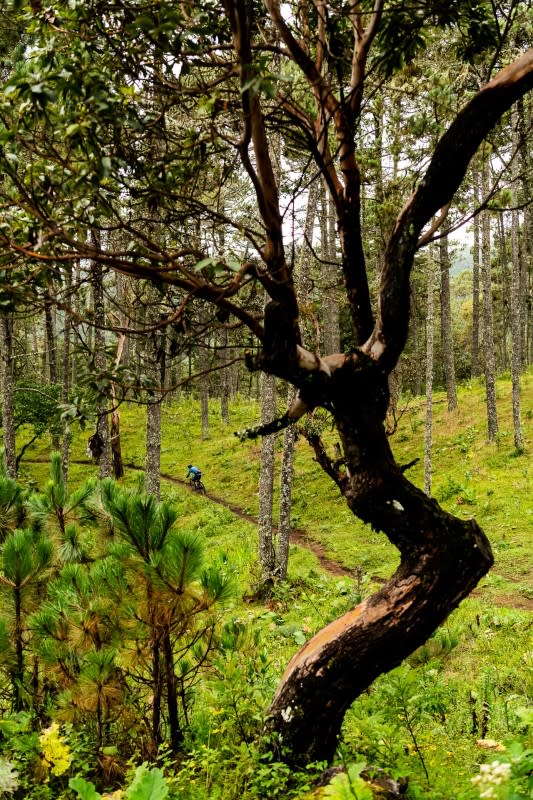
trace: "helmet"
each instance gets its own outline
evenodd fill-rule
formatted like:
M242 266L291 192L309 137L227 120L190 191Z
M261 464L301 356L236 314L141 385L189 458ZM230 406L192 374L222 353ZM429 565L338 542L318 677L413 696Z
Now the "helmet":
M188 464L187 467L189 470L192 466L192 464Z

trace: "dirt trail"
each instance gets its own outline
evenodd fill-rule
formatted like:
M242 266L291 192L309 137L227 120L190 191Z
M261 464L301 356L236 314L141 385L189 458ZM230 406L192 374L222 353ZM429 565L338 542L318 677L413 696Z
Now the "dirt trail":
M333 575L340 576L354 577L353 571L326 555L324 548L318 543L312 540L304 529L291 529L290 542L308 550L314 553L323 569ZM245 512L239 507L207 491L205 497L213 502L225 507L241 519L257 525L257 518ZM530 611L533 611L533 599L524 597L508 596L503 595L498 599L494 598L498 604ZM187 480L178 478L166 473L161 473L161 479L189 489L189 484ZM136 471L144 471L144 467L125 462L124 467ZM91 465L95 465L91 460L77 460L73 463ZM479 596L483 593L479 588L472 591L472 596ZM29 462L34 461L42 463L48 459L24 459ZM373 581L383 583L383 579L378 576L372 576Z
M307 549L314 553L322 567L333 575L353 577L353 572L341 564L330 558L326 554L323 547L318 543L309 538L308 534L302 529L292 528L290 535L290 542ZM257 518L245 512L240 508L224 499L206 491L206 497L212 501L228 509L238 517L253 524L257 525ZM188 487L188 481L174 477L167 473L161 473L161 478L172 483L178 484L182 486ZM126 464L127 468L138 469L142 469L132 464ZM278 526L273 526L276 530Z

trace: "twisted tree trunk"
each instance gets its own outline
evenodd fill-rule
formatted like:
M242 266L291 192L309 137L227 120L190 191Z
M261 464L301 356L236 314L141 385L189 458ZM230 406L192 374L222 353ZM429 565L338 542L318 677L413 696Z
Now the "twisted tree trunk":
M407 480L392 456L383 427L382 403L376 402L376 394L386 397L386 382L369 367L359 370L348 363L334 378L335 417L351 478L338 478L350 510L375 529L383 530L400 551L401 563L396 572L380 591L323 629L300 650L289 663L270 708L271 725L290 746L294 763L333 758L344 716L351 703L381 674L393 668L425 641L435 629L473 588L493 563L489 542L474 520L460 520L447 513ZM355 402L358 411L355 415L348 398Z

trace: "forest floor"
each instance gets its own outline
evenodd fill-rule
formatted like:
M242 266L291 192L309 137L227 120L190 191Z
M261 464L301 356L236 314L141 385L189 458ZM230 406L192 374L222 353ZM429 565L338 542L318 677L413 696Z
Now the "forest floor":
M300 528L291 528L290 543L311 551L315 556L323 569L333 575L353 577L353 571L327 555L323 546L311 538L307 531ZM225 507L241 519L256 525L258 521L256 517L246 512L234 504L229 502L224 499L206 491L206 496L209 500ZM496 598L499 605L533 611L533 598L510 596L506 594L501 594ZM188 487L188 481L173 476L167 473L161 473L161 478L172 483ZM383 583L384 579L374 574L370 579L377 583ZM478 596L482 594L482 589L476 589L472 592L472 596ZM139 470L140 468L133 464L126 464L128 468ZM276 531L277 526L273 526Z
M291 528L290 539L291 543L309 550L314 553L323 569L334 575L343 576L352 576L352 571L338 562L327 556L324 548L317 542L312 540L307 532L301 529L295 528ZM257 525L258 521L256 517L246 512L234 504L229 502L224 499L206 491L206 497L212 501L225 507L241 519L251 523ZM166 473L161 473L161 478L172 483L188 486L188 481L177 478ZM127 464L128 468L140 469L132 464ZM277 526L273 526L274 530L277 530Z
M292 527L290 535L290 542L313 553L324 570L330 574L341 577L353 577L353 571L338 561L327 555L326 549L305 530L297 527ZM492 598L497 605L529 611L533 611L533 598L502 591ZM257 525L258 521L257 517L247 512L242 508L211 492L206 491L205 497L212 502L224 507L233 513L236 517L253 525ZM189 489L189 484L188 480L176 477L166 472L161 472L161 479L170 483ZM125 468L138 472L144 472L143 467L133 463L124 463ZM384 583L385 579L378 575L372 575L371 580L375 583ZM81 465L94 465L93 461L76 459L75 463ZM483 595L483 590L479 587L470 594L474 597ZM24 459L29 462L42 463L46 459L36 458ZM529 575L529 583L533 586L533 575ZM524 583L524 575L520 580ZM276 525L273 530L278 530ZM509 580L509 576L505 577Z

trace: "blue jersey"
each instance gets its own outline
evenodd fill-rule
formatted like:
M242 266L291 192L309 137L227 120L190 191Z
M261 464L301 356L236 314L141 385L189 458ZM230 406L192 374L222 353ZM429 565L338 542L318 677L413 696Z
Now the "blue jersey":
M188 468L187 478L190 474L193 478L198 478L201 476L201 472L197 467L193 466L192 466Z

